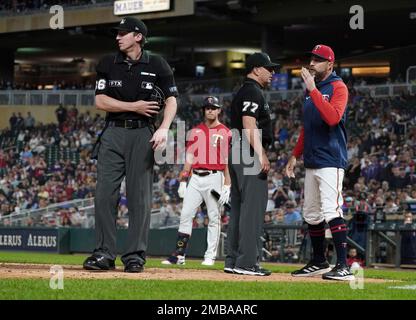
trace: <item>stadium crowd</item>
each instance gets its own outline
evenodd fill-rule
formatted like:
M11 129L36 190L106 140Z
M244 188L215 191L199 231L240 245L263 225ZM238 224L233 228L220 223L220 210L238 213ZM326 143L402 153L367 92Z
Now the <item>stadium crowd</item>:
M0 90L93 90L95 86L92 82L88 81L80 82L75 82L73 81L68 83L64 80L60 81L54 81L51 85L34 83L25 82L21 83L19 82L15 83L10 81L0 80Z
M346 171L343 208L351 223L350 236L365 248L365 239L359 226L367 224L371 221L385 222L387 215L399 213L403 216L410 213L405 203L416 199L415 153L416 143L416 96L403 94L399 96L384 98L375 98L350 87L347 128L349 134L348 151L349 165ZM10 127L1 132L0 171L0 215L4 216L21 210L43 208L51 204L74 199L94 197L96 177L96 165L89 157L94 141L104 126L104 119L98 115L93 116L88 112L80 115L75 106L68 108L60 106L56 109L57 123L45 125L37 122L29 112L24 118L19 112L9 119ZM274 124L274 142L269 151L272 167L269 177L269 195L265 223L302 223L302 206L304 170L301 162L296 169L297 180L292 181L283 176L283 169L298 138L302 108L302 95L288 101L270 101ZM181 202L177 193L180 166L155 165L155 188L153 209L158 209L165 216L164 225L177 220L181 209ZM202 121L202 113L199 105L192 100L188 94L181 98L177 119L185 121L187 129ZM122 187L118 224L122 228L128 225L128 209ZM78 222L79 210L75 210L77 218L72 219L70 210L65 211L54 225L86 225ZM223 100L222 122L229 126L231 100ZM207 222L205 208L201 207L195 219L194 227L204 226ZM64 150L79 154L79 158L69 159L62 156ZM58 150L58 157L50 158L51 147ZM223 216L223 225L228 223L228 211Z
M105 0L3 0L0 4L0 13L8 13L13 14L30 12L40 10L49 10L50 6L59 5L66 7L72 7L89 5L93 5L99 3L107 3L111 4L111 1Z
M37 122L29 111L25 119L20 113L11 115L9 121L10 127L1 133L0 168L0 215L5 215L27 209L33 209L44 208L48 205L74 199L93 197L96 179L96 166L88 160L88 155L92 147L94 137L103 125L104 120L98 114L93 118L89 112L80 115L75 107L68 110L61 105L56 111L58 123L45 125ZM75 155L79 153L79 162L63 157L64 151ZM58 150L55 155L49 151Z

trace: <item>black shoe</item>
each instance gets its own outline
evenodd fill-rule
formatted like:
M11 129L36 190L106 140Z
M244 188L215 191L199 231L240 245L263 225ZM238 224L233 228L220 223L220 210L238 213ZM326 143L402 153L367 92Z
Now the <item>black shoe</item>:
M322 275L322 278L328 280L350 281L355 279L354 275L351 272L348 266L343 264L337 264L332 270Z
M270 271L259 266L253 266L255 267L248 268L240 267L236 267L233 269L234 273L242 275L264 276L268 276L271 275L271 271Z
M310 261L307 265L302 268L291 273L292 276L297 277L307 277L311 276L320 275L327 272L331 270L330 267L329 263L327 261L320 263L316 263L312 261Z
M234 272L234 268L230 267L224 267L224 269L223 269L225 273L228 273L233 274Z
M83 264L83 268L87 270L103 271L110 270L114 270L115 268L115 264L114 260L109 259L101 255L96 255L94 254L86 259Z
M134 261L129 261L125 266L124 272L131 273L140 273L144 271L144 267L142 263L140 261L132 260Z

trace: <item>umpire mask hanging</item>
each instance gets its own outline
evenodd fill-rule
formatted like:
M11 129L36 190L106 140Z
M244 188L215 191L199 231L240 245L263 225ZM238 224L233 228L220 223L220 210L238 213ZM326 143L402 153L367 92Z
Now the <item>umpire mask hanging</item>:
M150 95L149 101L157 101L160 108L159 112L161 112L165 105L165 96L163 92L158 86L154 86Z

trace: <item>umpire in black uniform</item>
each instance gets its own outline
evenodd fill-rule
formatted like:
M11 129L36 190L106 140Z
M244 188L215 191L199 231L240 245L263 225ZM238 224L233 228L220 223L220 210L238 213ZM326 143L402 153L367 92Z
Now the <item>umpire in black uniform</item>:
M98 173L95 202L96 232L96 245L93 254L85 260L83 267L88 270L107 270L115 268L116 251L116 222L120 188L121 182L125 176L128 205L129 225L127 239L127 245L121 258L127 272L142 272L144 268L150 222L153 177L154 151L165 148L169 128L175 116L177 108L176 97L177 93L172 70L163 58L150 54L143 49L147 33L147 27L142 21L131 17L125 17L115 29L117 33L116 39L119 47L117 54L105 56L97 65L96 98L96 108L107 112L106 125L93 152L98 157L97 168ZM164 105L163 120L155 131L154 120ZM164 96L166 99L153 99L156 88L159 96Z
M246 68L247 76L242 87L238 91L232 102L231 123L233 134L232 146L229 158L229 166L231 178L231 211L230 220L227 231L227 253L224 272L248 275L266 276L272 274L268 270L261 268L259 264L260 240L268 197L267 176L270 166L266 151L272 142L272 126L269 108L262 91L272 81L272 76L279 65L272 62L266 53L254 53L246 60ZM252 154L251 163L246 163L244 155Z

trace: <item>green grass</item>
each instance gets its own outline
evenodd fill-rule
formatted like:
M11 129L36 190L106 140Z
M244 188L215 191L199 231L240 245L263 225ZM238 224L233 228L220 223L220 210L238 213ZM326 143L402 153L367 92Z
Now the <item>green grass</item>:
M49 285L49 280L31 279L19 280L1 279L0 284L0 299L45 299L49 300L64 299L124 299L155 300L279 300L319 299L330 300L395 299L415 299L415 292L411 290L395 290L387 288L393 284L366 284L363 290L352 290L347 283L331 283L325 284L319 283L261 282L178 281L132 280L123 279L105 280L64 280L64 290L50 290Z
M348 283L331 282L327 283L287 282L255 282L255 278L250 282L204 281L178 281L115 279L105 279L101 280L93 279L65 279L64 290L53 290L49 288L49 280L39 279L0 279L0 299L119 299L162 300L211 300L216 299L225 300L244 299L242 300L319 299L325 300L330 299L356 300L369 299L416 299L416 291L410 290L389 289L393 286L416 285L416 271L365 269L364 273L365 278L373 278L395 280L394 282L376 283L366 283L363 290L352 290ZM56 264L81 265L87 255L63 255L36 253L8 252L0 252L0 262ZM160 264L160 259L154 258L147 261L146 267L193 269L213 269L200 265L200 260L187 260L186 266L164 266ZM274 272L287 273L295 269L295 266L272 264L263 264ZM215 265L214 269L221 270L224 265L220 262ZM116 264L121 266L119 259Z

